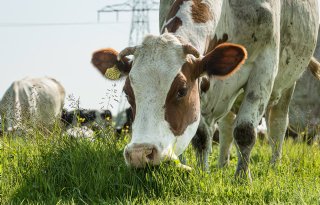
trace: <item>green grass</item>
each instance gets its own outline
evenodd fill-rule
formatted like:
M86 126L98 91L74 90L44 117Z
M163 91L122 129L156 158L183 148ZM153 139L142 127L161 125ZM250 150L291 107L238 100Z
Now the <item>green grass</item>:
M122 154L124 145L129 141L127 136L117 140L113 135L106 138L98 138L94 141L83 139L72 139L55 133L50 136L42 136L39 132L22 138L7 136L0 138L0 157L1 161L0 168L0 204L175 204L311 204L320 204L320 150L319 146L310 147L302 143L285 142L283 153L282 164L273 169L269 163L271 152L269 146L265 144L257 143L253 151L251 159L251 169L253 180L252 184L236 181L233 177L237 160L235 150L232 150L232 157L230 166L222 170L216 168L217 164L218 147L214 147L211 159L211 173L203 173L196 169L190 172L183 171L167 163L157 167L135 170L126 167ZM193 151L190 146L185 154L191 167L197 167Z

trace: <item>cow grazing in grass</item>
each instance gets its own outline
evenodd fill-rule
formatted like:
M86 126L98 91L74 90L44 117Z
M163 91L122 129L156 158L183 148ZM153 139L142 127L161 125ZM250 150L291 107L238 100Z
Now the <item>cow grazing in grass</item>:
M281 148L288 121L288 108L295 83L310 61L316 44L318 28L318 6L316 0L303 1L298 0L174 0L176 1L161 1L160 12L166 16L161 27L161 36L147 35L140 46L126 48L119 53L111 48L99 50L93 54L92 62L102 74L111 79L118 77L116 70L121 70L121 76L127 76L124 91L133 110L132 140L124 149L125 162L131 167L144 167L148 164L157 166L162 161L177 158L186 148L195 135L193 142L197 151L197 159L204 169L208 169L208 157L211 150L211 141L214 130L214 123L220 120L219 129L223 140L219 142L221 149L219 163L220 167L228 164L228 149L234 137L238 153L238 162L235 176L251 178L249 168L250 154L256 139L256 128L266 110L269 129L269 135L273 140L273 151L272 162L276 162L281 157ZM238 96L243 93L243 98L236 117L228 114ZM209 77L206 92L200 92L202 77ZM133 55L132 62L127 56ZM164 4L172 2L170 6Z
M105 128L110 125L111 125L112 119L112 115L110 110L105 110L83 109L79 109L68 111L64 109L62 113L61 120L65 126L66 128L77 127L85 127L83 126L90 128L94 130L100 130Z
M63 87L59 82L52 78L46 77L40 78L26 78L13 82L4 95L0 103L0 112L4 126L4 131L17 130L24 130L35 127L40 128L45 130L53 128L55 121L60 118L65 98L65 91Z

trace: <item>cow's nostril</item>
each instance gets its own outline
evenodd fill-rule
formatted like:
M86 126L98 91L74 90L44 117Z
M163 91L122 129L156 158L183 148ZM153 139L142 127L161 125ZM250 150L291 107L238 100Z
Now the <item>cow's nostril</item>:
M123 154L124 154L125 160L127 165L137 168L142 168L146 166L148 164L152 165L156 165L160 164L160 160L159 151L155 145L145 144L134 144L126 147Z

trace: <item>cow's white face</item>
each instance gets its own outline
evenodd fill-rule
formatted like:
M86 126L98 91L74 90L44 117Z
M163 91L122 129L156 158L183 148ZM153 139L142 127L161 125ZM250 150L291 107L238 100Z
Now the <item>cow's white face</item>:
M97 51L93 56L92 62L99 69L101 73L105 74L107 70L115 65L125 74L128 74L124 88L128 100L132 108L134 119L132 127L132 138L130 143L125 147L124 156L127 164L134 167L143 167L147 164L156 165L165 160L174 159L184 151L196 132L200 119L199 76L205 73L210 75L227 76L236 70L243 62L246 57L246 52L241 46L237 46L233 44L228 44L224 47L222 46L215 52L211 52L203 58L198 58L199 54L192 46L182 43L180 39L172 34L165 33L160 36L147 36L141 45L134 48L126 49L119 54L120 61L116 60L115 51L108 49ZM128 54L132 54L135 56L131 64L124 56ZM209 70L211 66L215 67Z
M186 55L183 50L181 43L178 39L171 35L165 35L160 37L148 36L141 47L136 48L133 64L124 88L124 90L133 109L134 115L134 121L132 127L132 139L125 149L125 153L129 152L137 145L143 144L154 149L159 155L155 161L159 162L165 159L175 158L182 153L195 133L199 123L200 104L197 79L191 75L193 71L191 66L187 66L188 63L195 59L192 55ZM125 154L127 163L130 163L130 159L129 154Z

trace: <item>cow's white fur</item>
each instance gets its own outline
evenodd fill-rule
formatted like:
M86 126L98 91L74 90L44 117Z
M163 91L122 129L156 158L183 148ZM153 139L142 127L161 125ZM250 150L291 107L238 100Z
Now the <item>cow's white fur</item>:
M196 47L200 53L204 53L206 48L204 45L206 44L208 39L212 39L214 36L214 31L212 28L217 26L218 22L214 20L218 18L219 18L219 13L221 12L216 12L212 13L213 17L213 19L205 23L195 24L192 19L192 16L190 15L191 11L191 7L193 3L192 1L186 1L180 6L180 10L177 12L176 16L170 19L166 22L165 23L162 28L162 32L164 29L165 25L169 24L173 19L173 18L177 17L182 20L183 24L183 26L175 33L183 37L188 36L188 40L190 40L190 43ZM203 1L205 2L212 8L217 8L221 7L221 2L217 2L217 5L213 4L215 3L211 1Z
M201 109L202 119L199 128L205 128L208 135L213 134L213 124L228 113L239 94L244 92L244 99L235 119L228 122L234 124L233 129L257 127L262 116L267 108L269 135L274 138L273 153L273 162L281 156L281 145L285 128L288 122L287 117L288 106L295 82L306 67L314 50L318 28L318 6L316 0L303 1L299 0L203 0L202 3L206 3L213 14L213 19L205 23L194 23L191 17L191 1L185 1L181 6L176 16L181 19L182 24L175 33L188 41L202 53L207 49L208 39L213 39L215 34L220 39L226 32L229 42L242 44L248 50L248 59L239 71L227 79L219 80L212 78L210 87L206 94L201 97ZM129 75L137 102L136 117L133 126L133 137L129 146L133 143L154 143L168 151L174 137L164 119L164 111L163 106L172 81L180 70L185 58L182 53L181 44L173 38L173 34L164 34L159 37L150 36L145 39L144 44L135 54L135 58L132 69ZM236 175L241 175L248 172L248 164L251 150L255 139L251 139L248 145L239 147L239 160ZM219 165L224 164L228 156L220 156ZM228 147L232 141L228 140L222 142L221 147ZM185 132L185 139L191 139L192 132ZM163 27L170 22L168 18ZM164 140L162 136L168 136ZM207 155L204 160L206 164ZM167 12L161 11L162 14ZM165 6L161 8L169 8Z
M11 86L8 88L0 102L0 114L5 122L4 125L5 130L28 129L25 125L29 126L44 125L44 127L48 128L53 124L56 119L60 117L62 111L65 95L64 89L60 83L51 78L45 77L41 78L26 78L13 82Z
M147 143L156 145L161 154L161 159L170 158L176 159L183 151L189 143L198 126L200 118L186 129L183 135L176 137L172 132L168 123L164 118L165 114L165 109L164 107L167 94L176 75L180 72L182 65L186 62L186 58L179 40L170 34L165 34L160 37L150 35L145 38L142 47L138 48L134 54L135 58L129 76L134 93L136 102L136 115L132 127L132 139L130 143L127 147L133 146L135 144ZM148 60L153 58L153 61ZM168 59L165 61L162 59Z

